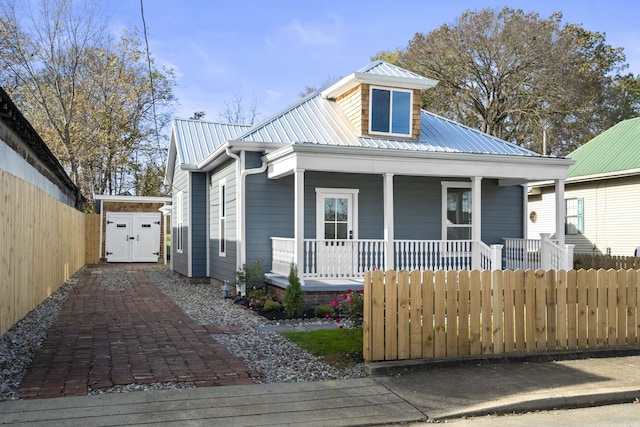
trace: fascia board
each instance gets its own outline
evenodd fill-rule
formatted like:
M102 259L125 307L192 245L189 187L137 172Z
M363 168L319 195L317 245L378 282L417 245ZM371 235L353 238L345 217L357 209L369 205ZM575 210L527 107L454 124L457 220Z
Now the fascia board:
M265 156L270 164L270 177L281 176L292 173L294 168L308 170L318 170L335 172L376 174L389 173L424 176L479 176L506 179L534 180L549 179L566 179L567 169L574 162L568 159L506 156L475 154L453 153L397 152L388 150L372 149L363 149L349 150L344 147L309 146L297 145L287 147ZM291 161L291 157L295 157L296 161Z
M227 141L211 153L196 166L194 170L205 172L208 172L214 169L221 164L225 162L230 158L226 153L226 149L229 148L232 152L236 153L240 151L267 152L281 148L283 144L281 143L255 142L241 141L234 140L232 141Z
M93 195L94 200L108 201L113 202L138 203L166 203L171 202L171 197L141 196L133 196L111 195Z
M416 89L425 90L430 89L436 86L439 81L427 78L419 79L415 79L397 76L390 76L378 75L369 73L355 72L341 79L320 93L324 98L333 98L341 94L346 92L356 86L363 83L409 89Z
M621 171L610 172L599 174L571 177L566 179L565 183L568 184L586 182L610 179L627 177L640 175L640 169L639 168L635 169L632 169ZM529 184L530 187L542 187L553 186L553 182L545 180L545 181L534 182Z

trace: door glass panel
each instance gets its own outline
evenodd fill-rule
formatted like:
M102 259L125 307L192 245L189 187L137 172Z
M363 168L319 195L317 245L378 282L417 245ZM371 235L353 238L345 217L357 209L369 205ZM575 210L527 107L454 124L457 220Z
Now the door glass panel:
M336 199L334 198L326 198L325 201L324 216L324 220L327 221L335 221L336 213L336 205L335 207Z
M346 223L338 223L337 226L337 239L346 239L348 238L347 234L348 232Z
M326 197L324 200L324 239L348 239L349 227L349 199L340 197Z
M335 224L333 223L325 223L325 226L324 239L335 239Z
M344 198L337 198L339 199L335 199L336 207L336 221L342 222L346 222L348 219L348 199Z

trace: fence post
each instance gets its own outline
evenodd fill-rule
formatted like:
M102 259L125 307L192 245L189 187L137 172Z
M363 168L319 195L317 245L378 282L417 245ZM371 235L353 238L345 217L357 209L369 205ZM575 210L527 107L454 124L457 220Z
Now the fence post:
M496 245L491 245L491 270L502 270L502 252L504 245L494 244Z
M550 233L541 233L540 258L540 268L545 271L551 269L550 262L549 249L549 245Z
M570 244L566 244L565 247L565 252L564 267L565 271L569 271L569 270L573 269L574 247L576 245Z

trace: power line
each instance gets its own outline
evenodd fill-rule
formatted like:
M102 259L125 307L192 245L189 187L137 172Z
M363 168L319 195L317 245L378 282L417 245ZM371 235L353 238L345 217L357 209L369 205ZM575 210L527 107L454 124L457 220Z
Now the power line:
M154 85L150 54L147 32L147 28L145 19L144 12L143 0L140 0L140 5L143 28L143 33L145 41L147 61L150 81L150 85L152 96L152 109L155 131L156 140L158 152L162 151L160 144L158 127L156 111L156 103Z

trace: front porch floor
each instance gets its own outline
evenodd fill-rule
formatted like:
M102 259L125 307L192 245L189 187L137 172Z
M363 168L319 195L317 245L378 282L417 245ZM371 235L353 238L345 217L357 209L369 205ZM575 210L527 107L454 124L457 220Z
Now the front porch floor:
M301 287L304 292L337 292L350 290L356 290L358 291L363 289L363 278L314 278L312 279L301 279ZM268 283L279 288L286 289L288 285L288 277L274 273L266 273L265 278Z

